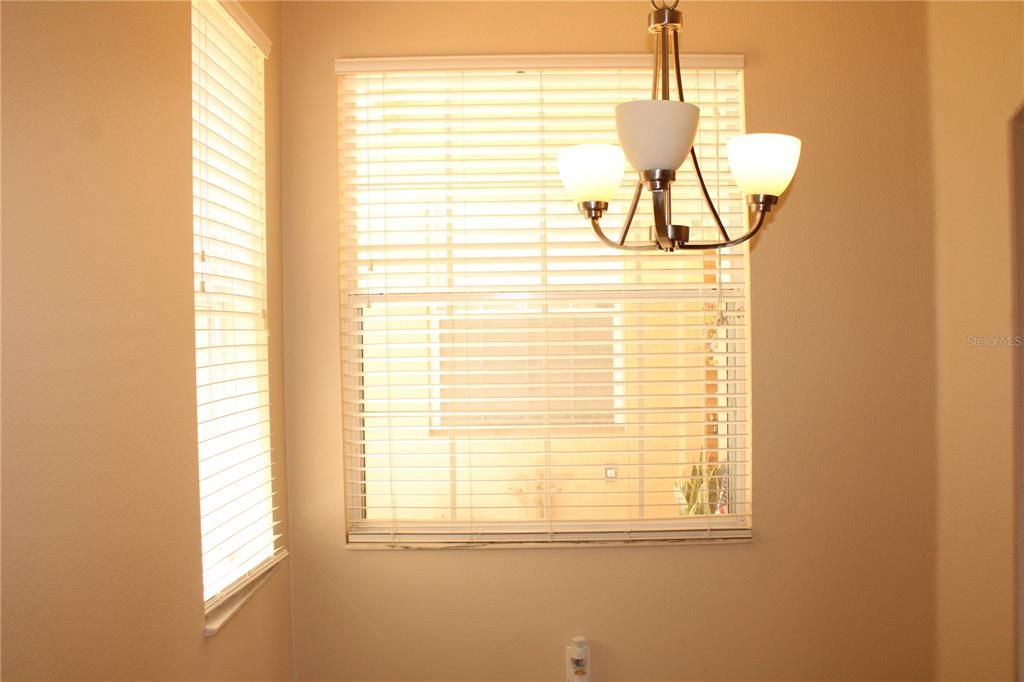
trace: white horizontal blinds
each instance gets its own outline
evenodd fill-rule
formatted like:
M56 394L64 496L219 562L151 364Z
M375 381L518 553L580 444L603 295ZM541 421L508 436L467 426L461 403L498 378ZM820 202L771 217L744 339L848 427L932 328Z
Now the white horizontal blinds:
M747 266L745 246L720 253L625 254L600 245L560 184L555 153L565 145L615 141L614 104L649 97L650 70L639 66L618 67L612 57L601 66L522 67L511 57L504 68L350 72L339 76L343 417L349 539L387 542L559 540L743 535L751 524L748 403ZM686 68L686 93L703 111L698 147L705 176L725 220L743 230L746 212L725 163L725 143L742 129L742 71L735 67ZM710 239L715 236L692 174L685 166L674 188L674 221L690 224ZM628 207L634 174L629 172L606 223L615 231ZM633 233L646 239L652 221L648 203L637 216Z
M192 3L193 148L195 310L200 493L205 601L214 603L255 570L275 557L276 541L271 479L266 270L266 248L263 55L217 2L197 0Z

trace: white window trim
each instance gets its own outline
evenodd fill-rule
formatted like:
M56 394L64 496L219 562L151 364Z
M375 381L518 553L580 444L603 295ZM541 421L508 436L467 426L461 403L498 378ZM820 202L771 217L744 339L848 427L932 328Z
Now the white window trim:
M248 36L262 53L265 58L269 59L273 44L271 40L252 17L246 11L237 0L219 0L220 4L231 17Z
M346 547L358 549L456 548L490 548L523 547L530 548L580 546L619 546L750 540L753 534L750 527L741 527L736 518L724 519L709 518L702 528L679 528L663 521L632 522L633 528L626 532L618 526L593 522L519 522L502 524L507 528L516 528L511 531L490 533L480 529L479 521L473 531L468 530L469 524L454 522L436 525L436 532L425 530L418 533L393 533L389 523L362 522L353 525L360 531L348 540ZM466 525L467 531L459 533L454 529Z
M209 637L217 635L224 626L252 597L269 579L271 574L284 559L289 556L288 551L284 549L253 569L237 582L235 586L224 591L206 603L204 607L205 615L204 636Z
M602 67L613 61L619 67L641 67L650 66L651 58L650 54L626 53L574 55L570 54L526 55L500 55L374 58L340 58L335 60L335 75L368 72L408 71L429 71L470 69L507 68L512 64L525 68L563 68ZM681 54L681 64L683 68L744 68L744 56L737 54Z
M276 547L272 555L249 570L224 589L204 602L204 636L209 637L217 635L224 626L252 597L269 579L280 563L290 555L284 546ZM264 59L269 59L273 43L237 0L215 0L242 32L252 41L253 45L262 55ZM266 122L264 113L264 126L263 135L265 146ZM266 195L266 189L264 185L264 202ZM274 485L272 477L269 484ZM265 83L261 85L265 91Z

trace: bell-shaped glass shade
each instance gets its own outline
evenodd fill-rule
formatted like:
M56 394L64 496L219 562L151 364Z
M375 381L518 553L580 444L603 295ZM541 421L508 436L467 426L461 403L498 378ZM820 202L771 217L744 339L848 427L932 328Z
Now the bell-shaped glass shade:
M624 176L624 158L622 150L618 146L601 144L584 144L561 149L558 154L559 170L562 181L576 203L591 201L610 202L614 197Z
M635 170L677 170L685 160L691 149L699 121L699 108L692 104L670 100L641 100L628 102L617 105L615 111L618 136L626 157Z
M747 195L765 195L780 196L789 185L795 173L799 159L801 147L801 140L792 136L780 134L750 134L733 137L728 143L727 150L730 169L735 180L741 191Z

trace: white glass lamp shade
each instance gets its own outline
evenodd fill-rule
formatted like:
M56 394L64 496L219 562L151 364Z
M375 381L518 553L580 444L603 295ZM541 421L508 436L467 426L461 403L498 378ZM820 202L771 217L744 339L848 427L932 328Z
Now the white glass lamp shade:
M737 184L742 192L747 195L765 195L780 196L789 185L795 173L799 159L801 147L801 140L793 136L778 134L750 134L733 137L728 143L727 150L730 169Z
M618 136L626 157L635 170L640 171L660 169L674 171L682 165L691 149L699 121L699 108L690 103L668 100L642 100L627 102L617 105L615 111Z
M576 203L595 201L610 202L614 197L624 176L624 158L622 150L618 146L601 144L586 144L561 149L558 154L559 170L562 181Z

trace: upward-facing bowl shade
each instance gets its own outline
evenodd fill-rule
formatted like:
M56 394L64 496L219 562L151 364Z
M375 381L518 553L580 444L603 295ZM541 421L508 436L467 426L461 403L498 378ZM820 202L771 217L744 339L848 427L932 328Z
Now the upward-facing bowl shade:
M618 136L625 155L635 170L640 171L659 169L674 171L680 167L691 149L699 121L699 108L690 103L668 100L641 100L628 102L617 105L615 111Z
M786 190L794 175L799 161L801 142L798 138L782 134L761 133L736 136L729 140L727 150L730 169L737 184L745 195L766 195L779 196Z
M595 201L610 202L614 198L624 174L624 157L620 148L612 145L598 144L585 144L562 149L558 154L559 170L562 181L576 203Z

